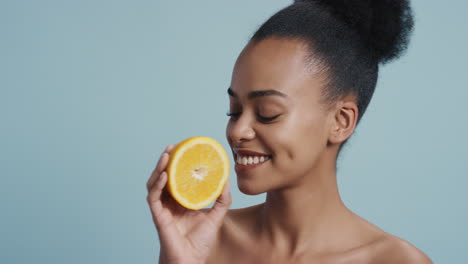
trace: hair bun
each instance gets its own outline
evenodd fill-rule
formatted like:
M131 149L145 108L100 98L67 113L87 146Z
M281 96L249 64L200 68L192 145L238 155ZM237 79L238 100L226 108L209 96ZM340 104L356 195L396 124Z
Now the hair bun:
M413 16L408 0L295 0L294 3L307 2L317 4L327 9L334 15L350 26L356 29L360 37L371 53L380 63L385 63L400 56L407 48L409 41L409 36L413 29Z

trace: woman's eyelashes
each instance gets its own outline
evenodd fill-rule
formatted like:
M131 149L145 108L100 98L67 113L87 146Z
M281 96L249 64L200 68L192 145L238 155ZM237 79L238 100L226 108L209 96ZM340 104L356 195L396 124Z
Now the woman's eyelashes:
M270 117L265 117L258 115L257 116L258 119L262 122L271 122L276 119L276 118L280 116L280 114Z
M239 113L227 112L227 113L226 115L230 117L230 119L235 121L236 119L237 121L241 113Z
M265 123L270 122L274 120L280 116L282 114L274 115L276 116L266 117L262 116L257 114L257 118L260 122L264 122ZM229 112L228 111L227 116L229 116L231 120L236 121L239 119L242 112Z

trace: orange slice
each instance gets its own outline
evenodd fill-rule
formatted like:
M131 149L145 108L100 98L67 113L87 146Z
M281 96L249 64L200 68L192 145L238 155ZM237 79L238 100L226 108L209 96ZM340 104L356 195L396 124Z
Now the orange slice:
M168 189L172 196L178 203L187 208L197 210L206 207L220 195L226 182L227 182L230 170L229 158L226 152L220 143L211 138L205 137L193 137L185 140L176 145L171 153L167 168L168 178Z

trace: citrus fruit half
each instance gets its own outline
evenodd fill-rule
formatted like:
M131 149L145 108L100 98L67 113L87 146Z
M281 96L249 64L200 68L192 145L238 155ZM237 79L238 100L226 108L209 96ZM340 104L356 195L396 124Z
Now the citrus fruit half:
M191 137L177 144L171 152L169 161L167 166L168 180L168 189L174 199L183 206L190 209L197 210L206 207L220 195L224 186L228 179L230 168L228 155L220 143L213 139L208 137Z

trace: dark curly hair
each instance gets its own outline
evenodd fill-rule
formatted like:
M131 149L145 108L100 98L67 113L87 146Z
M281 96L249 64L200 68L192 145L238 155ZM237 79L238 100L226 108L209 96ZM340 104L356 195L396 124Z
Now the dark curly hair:
M271 37L298 39L306 43L310 51L310 58L318 59L327 71L328 81L327 88L323 90L325 102L329 102L350 94L356 95L359 114L357 120L358 124L373 95L377 81L379 65L397 58L406 50L413 27L413 16L408 0L296 0L293 4L279 11L270 18L255 32L250 41L255 42Z

